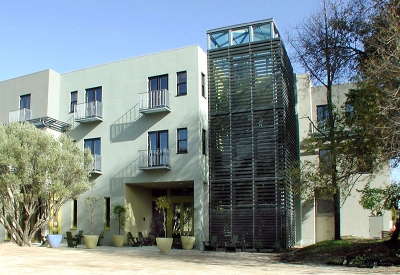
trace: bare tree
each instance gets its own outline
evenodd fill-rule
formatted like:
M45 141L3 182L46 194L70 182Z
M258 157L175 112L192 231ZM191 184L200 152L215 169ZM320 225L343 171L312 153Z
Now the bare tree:
M307 142L310 148L316 149L321 147L330 152L329 159L325 164L324 172L321 176L319 165L309 163L302 163L303 184L299 189L304 193L313 194L317 189L324 190L325 196L330 196L333 200L335 232L335 239L341 239L340 226L340 220L341 194L350 192L353 185L347 181L351 178L357 179L357 165L343 166L343 162L346 161L343 151L347 149L343 142L348 136L348 132L343 129L345 122L339 106L335 106L333 99L333 85L350 80L354 75L364 52L362 38L359 33L366 32L363 17L366 13L368 6L362 1L351 1L347 4L340 1L331 1L325 0L320 10L308 18L294 30L293 34L289 35L289 42L295 53L294 59L302 65L315 82L325 87L326 95L328 116L322 130L319 125L313 124L315 131L320 133L319 139L309 138ZM344 172L344 167L353 167L352 171ZM354 158L347 161L353 162Z

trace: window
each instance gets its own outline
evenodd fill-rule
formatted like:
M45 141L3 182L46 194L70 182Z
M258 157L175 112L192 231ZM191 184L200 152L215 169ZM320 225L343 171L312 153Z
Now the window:
M150 132L148 134L148 144L149 158L149 162L152 166L163 165L168 165L169 163L168 137L168 133L167 129L162 131L158 131Z
M187 76L186 72L180 72L178 73L177 74L177 95L186 95L187 93Z
M330 150L326 150L320 149L319 152L319 165L320 171L324 173L328 173L330 171L331 167L331 152Z
M187 128L182 128L177 130L177 153L187 153L187 140L188 139L187 132Z
M20 96L20 109L30 109L31 98L31 94L28 94Z
M201 74L201 78L202 90L202 95L205 99L206 98L206 94L205 85L206 87L205 83L206 85L205 80L205 76L202 72Z
M345 103L345 111L346 117L350 119L354 117L354 107L353 105L349 103Z
M102 87L98 87L94 88L86 89L86 101L87 103L91 102L95 102L97 101L101 102L102 100Z
M93 139L88 139L84 140L84 144L85 148L87 148L91 151L92 155L101 155L101 142L100 138L95 138Z
M202 154L205 155L206 155L206 130L202 129Z
M111 197L105 197L104 200L104 227L105 229L109 229L110 227L111 208L110 198Z
M159 76L151 77L147 80L149 80L149 91L167 90L168 90L168 75L163 75Z
M328 118L329 118L328 105L318 105L317 108L317 126L319 130L323 131L325 130Z
M71 228L77 228L78 212L78 203L77 199L73 199L72 204L72 211Z
M77 96L78 92L76 91L72 92L71 91L70 98L70 110L71 114L73 111L74 113L75 107L77 104Z

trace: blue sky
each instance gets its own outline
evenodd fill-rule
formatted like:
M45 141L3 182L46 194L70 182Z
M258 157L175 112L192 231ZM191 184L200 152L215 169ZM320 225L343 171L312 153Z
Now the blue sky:
M186 1L174 0L164 1L120 0L0 0L0 36L3 40L0 44L0 81L43 70L50 68L61 73L128 58L197 44L206 52L206 30L270 18L274 18L281 35L285 38L285 32L305 18L321 4L321 0L218 0Z

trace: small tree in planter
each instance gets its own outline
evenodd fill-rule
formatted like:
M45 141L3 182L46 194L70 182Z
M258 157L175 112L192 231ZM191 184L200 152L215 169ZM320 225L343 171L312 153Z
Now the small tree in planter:
M126 220L126 212L127 210L124 205L118 204L113 204L113 210L111 214L112 218L114 218L118 223L118 229L119 235L114 235L112 236L113 240L115 246L120 247L122 247L124 243L124 241L125 235L121 235L120 233L121 229L125 224Z
M165 238L156 238L157 245L161 253L167 253L171 248L173 239L171 238L167 238L167 232L166 228L167 218L167 211L170 207L171 203L170 199L166 196L164 196L157 198L156 201L155 200L156 205L155 209L161 213L163 214L163 220L164 234Z
M96 221L94 217L94 209L100 205L98 205L99 199L100 198L94 197L86 197L84 200L86 207L87 208L89 212L90 226L90 235L85 235L84 237L84 241L88 248L92 248L96 247L98 240L98 235L93 235L93 230L94 224Z

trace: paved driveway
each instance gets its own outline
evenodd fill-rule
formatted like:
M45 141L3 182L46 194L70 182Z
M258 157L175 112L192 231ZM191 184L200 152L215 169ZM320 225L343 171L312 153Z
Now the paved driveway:
M215 252L205 252L197 250L172 250L167 254L161 254L156 246L150 247L126 247L118 248L111 246L101 246L91 250L82 245L77 248L67 248L65 243L56 249L36 246L28 247L20 247L11 243L2 243L0 247L0 274L91 274L249 274L253 275L260 274L373 274L400 274L400 268L386 268L380 267L373 269L362 269L338 267L316 267L301 265L284 264L272 260L273 254L267 253L261 253L239 252L235 253Z

